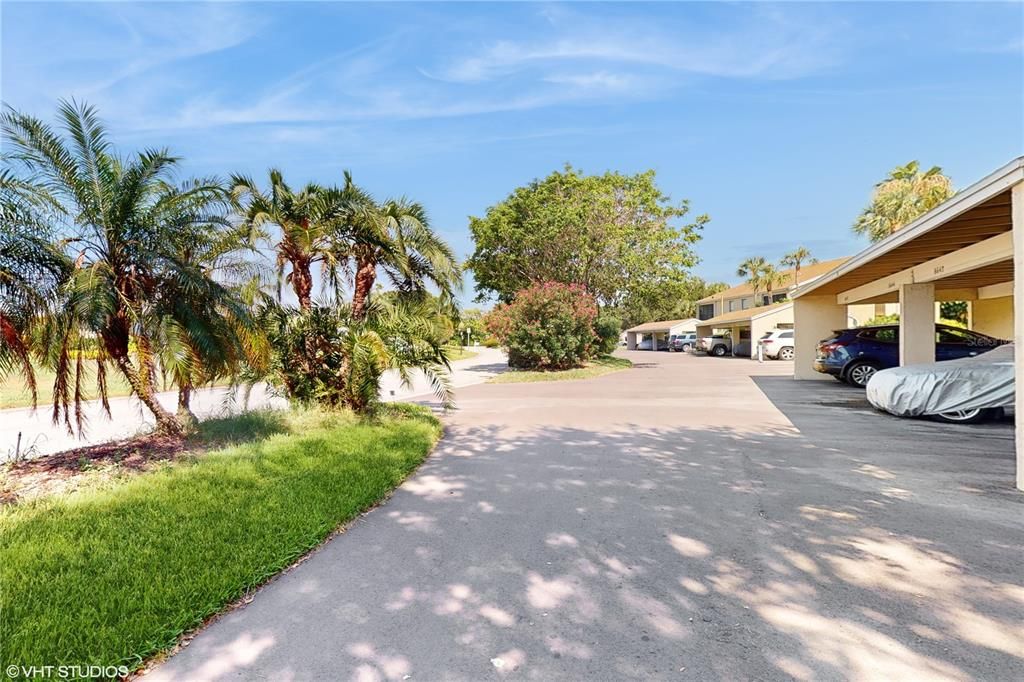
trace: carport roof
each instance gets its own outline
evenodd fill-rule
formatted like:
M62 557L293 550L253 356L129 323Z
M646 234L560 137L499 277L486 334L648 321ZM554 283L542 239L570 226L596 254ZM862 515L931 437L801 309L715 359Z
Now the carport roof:
M841 293L894 275L1012 230L1011 188L1024 180L1024 158L1020 156L886 238L872 245L828 273L793 290L790 295L795 298L812 293L824 295ZM1011 281L1014 275L1012 257L974 270L936 281L936 288L950 289L983 286Z
M685 319L658 321L655 321L641 324L625 330L628 332L645 333L654 332L667 332L672 328L687 323L691 323L695 326L701 322L695 318L683 318Z
M725 313L716 317L698 322L698 325L702 327L717 327L721 326L747 322L775 312L781 311L787 308L791 308L793 304L790 300L784 302Z

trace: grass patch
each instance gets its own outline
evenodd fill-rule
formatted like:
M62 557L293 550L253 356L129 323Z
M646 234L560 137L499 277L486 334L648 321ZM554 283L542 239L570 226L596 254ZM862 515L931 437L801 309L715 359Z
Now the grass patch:
M466 347L455 346L447 349L448 353L448 359L451 361L463 360L475 357L479 354L479 352Z
M587 363L584 367L565 370L547 371L510 370L497 375L490 379L488 383L514 383L548 381L588 379L633 367L632 362L627 359L606 355L595 359Z
M98 489L38 499L0 509L0 624L3 665L124 665L133 670L149 657L172 646L177 638L298 559L339 527L379 501L421 463L441 434L441 426L425 407L388 404L373 419L359 419L349 414L308 411L251 414L203 423L200 439L231 444Z
M24 382L16 372L0 379L0 409L27 407L32 405L30 393ZM46 407L52 400L55 372L45 367L35 367L39 407ZM131 388L116 369L107 372L108 397L121 397L131 395ZM83 395L85 400L97 399L95 387L95 361L86 361L84 370ZM173 384L160 387L161 391L174 389ZM227 385L226 380L213 385Z

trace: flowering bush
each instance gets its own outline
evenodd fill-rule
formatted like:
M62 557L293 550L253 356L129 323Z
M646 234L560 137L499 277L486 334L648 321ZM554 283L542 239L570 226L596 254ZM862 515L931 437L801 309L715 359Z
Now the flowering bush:
M597 352L599 340L594 328L599 310L594 299L582 286L547 282L518 291L512 304L500 305L487 317L487 330L494 335L508 351L510 367L526 369L565 369L579 366Z

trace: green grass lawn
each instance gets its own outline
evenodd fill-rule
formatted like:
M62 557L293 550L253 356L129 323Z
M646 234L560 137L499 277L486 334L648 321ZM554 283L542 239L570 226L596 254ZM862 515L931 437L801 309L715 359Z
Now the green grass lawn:
M20 377L16 373L0 379L0 409L31 406L31 395ZM48 368L36 368L36 377L39 406L47 406L52 399L55 374ZM118 397L130 395L132 390L116 370L108 370L107 375L109 397ZM85 399L95 399L95 362L87 362L85 366ZM168 385L167 390L174 388Z
M469 348L463 347L456 346L448 348L448 360L453 361L468 359L477 356L478 352Z
M125 665L132 670L147 658L173 645L177 638L298 559L339 527L379 501L421 463L441 434L441 426L425 407L389 404L373 421L322 412L256 413L202 423L200 441L222 447L94 490L20 503L0 510L0 672L9 665Z
M550 371L532 371L510 370L497 375L490 379L488 383L513 383L547 381L587 379L626 369L632 367L632 362L626 359L608 355L600 357L587 363L584 367L566 370Z

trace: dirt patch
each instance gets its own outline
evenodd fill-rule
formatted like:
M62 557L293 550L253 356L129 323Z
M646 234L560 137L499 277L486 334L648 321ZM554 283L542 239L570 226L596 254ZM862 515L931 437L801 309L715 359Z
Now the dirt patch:
M203 444L183 438L156 434L148 434L128 439L74 449L25 461L4 465L0 478L0 504L10 504L28 499L73 491L85 485L99 484L107 480L135 474L188 455L193 455L204 448Z

